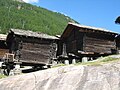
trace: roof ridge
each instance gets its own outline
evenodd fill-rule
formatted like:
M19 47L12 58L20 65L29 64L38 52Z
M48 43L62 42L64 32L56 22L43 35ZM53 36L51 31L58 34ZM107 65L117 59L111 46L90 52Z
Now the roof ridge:
M35 37L49 39L59 39L57 37L49 35L44 33L31 31L32 30L28 30L16 29L12 29L14 28L10 29L10 31L14 32L14 34L26 36Z
M108 30L104 28L102 28L90 26L79 24L70 22L67 24L72 25L83 28L87 28L95 30L103 31L112 33L116 33L117 35L117 32L115 32Z

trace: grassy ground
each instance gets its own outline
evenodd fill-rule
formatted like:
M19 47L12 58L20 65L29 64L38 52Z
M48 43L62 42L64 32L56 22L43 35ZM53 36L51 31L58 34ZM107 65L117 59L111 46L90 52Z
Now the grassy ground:
M99 58L98 59L91 61L82 63L82 62L77 63L74 65L84 65L97 66L108 63L113 62L120 60L120 58L114 58L110 56L105 57Z
M95 66L100 66L100 65L112 62L115 62L120 60L120 58L115 58L115 56L118 56L116 55L115 54L113 58L112 56L102 57L92 61L86 62L80 62L73 65L82 65ZM55 66L53 66L53 68L63 66L67 66L64 64L59 64Z
M58 64L54 66L51 67L54 68L62 66L67 66L64 64Z
M2 74L0 74L0 79L7 77L8 76L6 76Z

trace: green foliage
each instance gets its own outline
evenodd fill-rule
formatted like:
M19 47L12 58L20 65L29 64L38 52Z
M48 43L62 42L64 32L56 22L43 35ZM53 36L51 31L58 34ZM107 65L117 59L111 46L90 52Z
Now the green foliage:
M9 29L10 28L15 28L28 30L37 31L45 33L52 35L61 34L65 28L68 22L70 21L74 22L78 23L77 22L67 16L64 15L59 13L50 11L46 9L40 7L34 6L30 4L17 2L18 1L8 0L0 0L0 18L1 16L0 21L0 33L6 33Z
M120 24L120 16L118 16L115 21L116 24Z

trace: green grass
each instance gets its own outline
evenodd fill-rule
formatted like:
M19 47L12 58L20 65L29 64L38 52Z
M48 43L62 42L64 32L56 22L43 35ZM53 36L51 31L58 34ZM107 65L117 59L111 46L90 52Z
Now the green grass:
M100 66L100 65L112 62L115 62L120 60L120 58L114 58L110 56L105 57L99 58L94 61L95 60L83 63L79 62L81 63L77 63L74 65L82 65L95 66Z
M117 58L107 57L103 59L102 62L108 62L120 60L119 58Z
M64 64L58 64L54 66L51 67L54 68L63 66L67 66Z
M2 74L0 74L0 79L4 78L8 77Z

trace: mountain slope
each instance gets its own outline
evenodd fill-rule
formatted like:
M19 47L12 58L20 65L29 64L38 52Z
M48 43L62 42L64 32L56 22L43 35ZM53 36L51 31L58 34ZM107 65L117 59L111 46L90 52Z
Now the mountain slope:
M69 21L78 23L69 17L59 13L50 11L46 9L40 7L34 6L33 5L22 2L23 3L19 2L18 2L14 0L0 0L0 29L1 29L0 33L5 33L7 32L9 28L16 28L28 30L37 31L45 33L52 35L61 34Z

